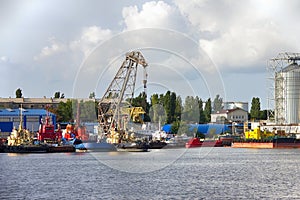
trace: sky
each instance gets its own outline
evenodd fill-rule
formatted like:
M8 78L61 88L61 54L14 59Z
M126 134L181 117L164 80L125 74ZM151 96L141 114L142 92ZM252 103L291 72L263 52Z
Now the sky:
M208 98L214 99L216 94L220 94L224 101L239 101L251 103L252 97L259 97L263 108L267 108L268 86L268 80L267 63L269 59L275 57L282 52L299 52L300 36L300 17L299 12L300 2L296 0L247 0L241 1L219 0L214 1L202 0L145 1L137 0L109 1L87 0L29 0L25 1L9 0L0 0L0 82L1 86L0 97L15 97L16 89L21 88L24 97L53 97L55 92L59 91L69 98L87 98L91 92L95 92L97 98L101 98L123 61L127 52L134 51L140 51L145 58L147 63L148 84L147 89L148 96L154 93L165 93L168 89L183 97L188 96L198 96L204 100ZM135 95L142 91L143 68L138 70Z

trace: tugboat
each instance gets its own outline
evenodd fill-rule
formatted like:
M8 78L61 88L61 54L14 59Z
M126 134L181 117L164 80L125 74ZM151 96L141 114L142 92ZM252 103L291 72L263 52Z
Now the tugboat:
M7 140L7 145L4 146L4 152L11 153L41 153L64 152L74 152L75 150L74 145L61 145L60 140L61 142L62 135L60 129L56 131L53 124L50 124L50 118L48 114L45 119L45 122L41 124L36 138L34 133L27 130L22 127L22 109L21 107L20 118L20 124L18 129L14 128L11 133Z
M40 144L34 143L33 135L35 135L33 133L27 130L22 128L21 122L19 128L19 129L14 128L12 131L10 136L8 136L7 143L8 141L7 145L4 146L4 150L2 150L6 153L44 153L48 152L49 146L44 144Z
M39 130L37 134L37 139L42 142L46 142L48 141L52 143L55 142L61 141L62 137L62 130L61 132L60 127L56 132L54 125L49 123L50 119L48 115L47 115L45 119L45 122L40 124Z
M21 105L20 112L20 122L19 127L18 129L14 128L13 129L10 135L7 139L7 144L2 146L2 151L8 153L46 153L49 149L48 145L41 144L37 143L35 143L34 134L28 130L24 129L22 126L23 122L22 119L23 119L22 114L22 107Z
M62 132L60 128L60 126L56 131L54 125L50 123L50 117L47 115L45 119L45 122L41 124L39 130L37 134L37 140L43 144L47 144L49 148L48 151L49 152L75 152L75 147L71 144L62 144Z

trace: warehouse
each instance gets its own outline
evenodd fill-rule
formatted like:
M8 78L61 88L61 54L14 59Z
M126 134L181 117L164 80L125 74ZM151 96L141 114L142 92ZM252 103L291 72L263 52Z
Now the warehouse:
M14 127L19 127L20 122L22 117L22 124L23 128L36 132L39 129L40 121L41 123L48 114L50 116L50 120L56 127L56 115L43 109L28 109L20 108L18 109L0 109L0 137L7 137L10 133Z

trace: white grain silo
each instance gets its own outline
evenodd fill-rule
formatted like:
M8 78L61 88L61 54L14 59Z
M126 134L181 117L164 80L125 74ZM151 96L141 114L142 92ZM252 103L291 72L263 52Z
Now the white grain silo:
M300 97L300 69L299 65L295 62L287 66L280 71L275 73L275 118L279 123L290 124L298 124L300 117L300 101L299 103Z

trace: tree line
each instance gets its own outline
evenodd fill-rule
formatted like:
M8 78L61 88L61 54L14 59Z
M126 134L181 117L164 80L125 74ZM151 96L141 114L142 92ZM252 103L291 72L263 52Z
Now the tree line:
M223 100L221 96L217 94L213 101L209 98L207 100L203 100L198 96L187 96L183 101L180 95L178 95L174 92L168 91L164 94L152 94L148 103L147 96L144 92L130 100L132 107L142 107L146 113L144 116L144 122L151 122L165 124L177 124L181 121L191 124L197 123L201 124L210 122L211 118L211 113L214 113L223 109ZM95 94L93 91L88 97L92 100L86 102L75 100L67 100L67 103L60 102L57 108L49 108L51 112L56 113L58 122L71 122L76 120L76 116L80 117L81 121L90 122L96 122L98 114L98 103L95 99ZM263 120L267 119L267 110L261 110L260 105L260 98L254 96L251 103L251 107L249 115L249 119L256 120ZM16 98L23 98L22 90L19 87L16 91ZM65 98L64 93L56 92L54 94L54 98Z

